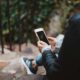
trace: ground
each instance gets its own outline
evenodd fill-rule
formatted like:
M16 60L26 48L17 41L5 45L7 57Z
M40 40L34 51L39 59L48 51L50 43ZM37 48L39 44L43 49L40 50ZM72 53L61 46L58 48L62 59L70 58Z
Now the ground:
M26 46L25 42L24 44L22 44L21 48L21 52L19 52L19 48L18 45L15 45L14 51L10 51L10 50L5 48L4 50L4 54L1 53L1 47L0 50L0 73L4 73L13 75L17 78L18 78L22 76L26 76L27 74L27 72L24 67L21 63L21 57L25 56L29 58L35 58L38 54L39 52L37 47L30 43L29 42ZM46 73L45 74L45 69L43 67L39 67L37 74L41 75L45 75ZM2 80L1 78L0 80Z

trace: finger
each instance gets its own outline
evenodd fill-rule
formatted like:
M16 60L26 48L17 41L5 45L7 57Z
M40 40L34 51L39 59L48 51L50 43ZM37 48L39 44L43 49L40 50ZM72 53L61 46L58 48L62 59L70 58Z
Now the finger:
M39 51L41 51L44 45L43 46L41 41L38 41L37 43Z
M38 44L45 45L46 45L46 43L42 41L38 41Z
M40 40L40 44L45 45L43 44L47 44L45 42L41 41Z
M48 37L49 42L51 43L52 42L56 43L57 42L56 38L50 37Z
M53 37L48 37L48 41L49 40L53 41L57 39Z

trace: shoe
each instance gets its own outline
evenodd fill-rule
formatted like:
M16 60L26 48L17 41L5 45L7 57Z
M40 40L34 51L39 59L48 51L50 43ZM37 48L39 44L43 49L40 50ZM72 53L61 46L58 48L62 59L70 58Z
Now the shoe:
M37 68L34 69L32 66L32 63L33 59L29 59L25 57L24 56L21 60L22 64L23 64L27 71L27 74L36 74L37 70Z

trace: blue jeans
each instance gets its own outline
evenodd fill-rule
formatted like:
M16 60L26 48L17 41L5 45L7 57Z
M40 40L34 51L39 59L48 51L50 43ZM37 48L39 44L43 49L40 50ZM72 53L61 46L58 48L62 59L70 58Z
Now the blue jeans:
M35 61L38 66L42 66L43 65L42 60L42 54L40 52L35 59ZM56 52L55 56L58 58L59 49L57 47L55 51ZM49 60L50 60L50 59L49 58Z
M42 60L42 53L39 53L35 59L35 61L38 66L42 66L43 65ZM56 48L55 52L55 56L58 58L59 55L58 55L60 48Z
M42 66L42 54L40 52L35 59L36 63L38 66Z

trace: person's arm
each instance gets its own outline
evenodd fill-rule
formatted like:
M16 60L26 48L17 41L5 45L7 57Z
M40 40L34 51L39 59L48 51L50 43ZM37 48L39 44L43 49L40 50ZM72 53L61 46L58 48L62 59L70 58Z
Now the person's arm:
M42 55L43 63L44 66L46 70L48 76L56 76L58 71L59 71L59 67L58 60L55 54L53 54L51 50L45 50Z
M55 48L55 43L54 42L55 40L51 38L50 37L51 41L51 45L53 49L53 51L50 51L52 50L48 47L47 46L49 45L46 45L46 43L42 41L38 41L38 47L40 51L41 53L42 51L42 59L43 65L46 70L48 76L53 77L54 76L55 78L59 69L58 59L55 54L54 52ZM48 48L46 48L46 47L47 47Z

